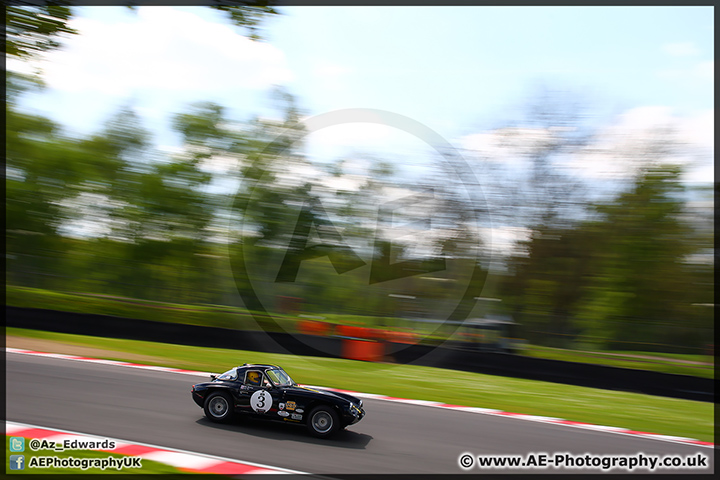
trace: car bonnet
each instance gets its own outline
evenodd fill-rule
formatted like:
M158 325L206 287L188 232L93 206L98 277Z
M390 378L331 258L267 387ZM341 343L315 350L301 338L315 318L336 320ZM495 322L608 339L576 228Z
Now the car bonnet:
M338 392L334 392L318 388L295 385L291 388L295 390L300 390L313 393L318 394L325 396L337 398L359 404L360 400L352 395L347 394Z

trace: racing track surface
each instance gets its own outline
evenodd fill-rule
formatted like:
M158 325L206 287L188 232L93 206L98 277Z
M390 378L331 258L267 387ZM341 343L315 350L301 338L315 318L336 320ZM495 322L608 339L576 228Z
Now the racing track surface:
M459 454L513 454L569 452L576 454L692 454L700 452L709 457L710 469L690 473L713 473L713 449L529 421L414 405L405 405L370 399L363 399L366 416L362 421L328 440L311 438L302 427L257 421L238 421L228 426L210 423L191 399L190 387L206 378L186 375L6 353L7 420L216 455L319 474L376 473L463 473L458 464ZM540 469L526 472L552 474L558 470ZM571 470L567 473L593 473L597 470ZM507 473L523 473L520 469L498 470ZM679 473L683 470L660 470L659 473ZM489 473L475 468L470 473ZM293 365L285 365L291 374Z

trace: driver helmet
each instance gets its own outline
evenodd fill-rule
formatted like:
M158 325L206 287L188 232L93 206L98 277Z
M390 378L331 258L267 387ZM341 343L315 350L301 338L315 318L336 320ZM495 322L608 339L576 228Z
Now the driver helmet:
M255 371L250 371L252 372L248 372L247 378L249 383L256 385L260 385L261 375L259 372Z

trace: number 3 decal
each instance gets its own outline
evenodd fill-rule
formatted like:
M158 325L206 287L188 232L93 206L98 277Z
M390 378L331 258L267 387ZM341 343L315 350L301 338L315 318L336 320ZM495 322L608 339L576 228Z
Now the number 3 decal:
M268 393L263 390L259 390L254 392L250 400L250 404L253 410L259 413L266 413L269 409L267 406L268 397Z

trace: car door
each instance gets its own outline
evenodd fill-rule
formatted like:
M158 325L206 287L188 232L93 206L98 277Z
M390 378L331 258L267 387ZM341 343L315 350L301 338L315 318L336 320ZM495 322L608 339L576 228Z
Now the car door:
M280 402L282 393L279 389L273 387L270 382L261 370L247 370L240 390L240 399L239 406L241 411L245 413L263 416L267 416L277 411L278 403ZM256 382L252 380L253 374L257 375L260 380Z

